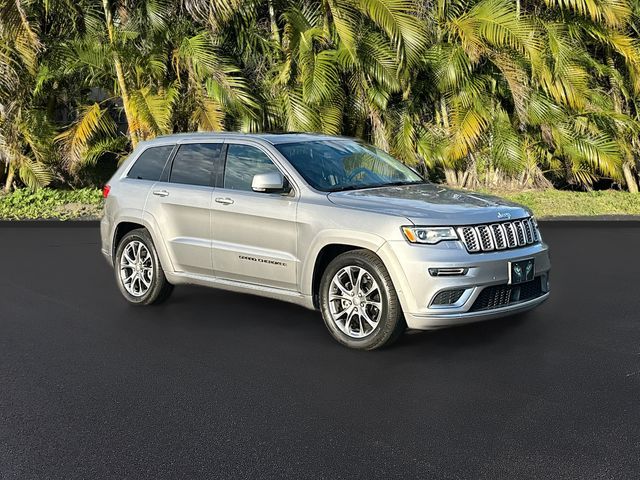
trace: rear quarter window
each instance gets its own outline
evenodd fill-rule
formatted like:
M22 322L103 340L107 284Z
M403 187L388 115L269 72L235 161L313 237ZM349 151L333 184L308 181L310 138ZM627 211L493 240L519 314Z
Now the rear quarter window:
M162 173L174 147L173 145L166 145L168 146L149 147L139 156L132 167L129 171L126 177L136 179L156 181L160 180Z

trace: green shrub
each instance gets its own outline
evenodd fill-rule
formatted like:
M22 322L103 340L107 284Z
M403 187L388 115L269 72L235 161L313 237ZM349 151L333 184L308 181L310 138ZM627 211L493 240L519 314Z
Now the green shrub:
M640 215L640 194L611 190L584 192L578 192L551 190L537 190L517 192L492 191L491 193L529 207L537 217L618 215Z
M503 197L531 208L537 217L563 216L620 215L640 215L640 194L633 194L614 190L587 192L575 192L552 190L534 190L521 192L505 191L491 191L487 192ZM6 195L0 194L0 219L52 219L97 218L101 217L103 201L100 189L57 190L45 188L34 192L24 189L18 190Z
M97 218L101 215L102 203L102 192L97 189L87 188L75 190L57 190L45 188L33 192L27 189L21 189L5 195L0 195L0 219L44 219L55 218L63 220L84 217L92 217Z

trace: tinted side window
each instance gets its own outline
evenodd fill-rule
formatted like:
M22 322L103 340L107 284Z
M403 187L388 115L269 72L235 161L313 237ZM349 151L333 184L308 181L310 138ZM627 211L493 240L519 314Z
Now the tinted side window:
M243 145L236 145L232 144L228 146L224 177L224 188L237 190L252 191L251 187L253 176L259 174L273 172L278 172L277 168L265 153L255 147Z
M180 147L174 159L169 182L176 183L207 186L211 186L211 178L214 167L214 163L219 157L222 146L222 144L211 143L207 144L187 144Z
M133 166L129 171L127 176L131 178L156 181L160 179L164 167L174 147L172 144L167 146L152 147L145 150L138 158Z

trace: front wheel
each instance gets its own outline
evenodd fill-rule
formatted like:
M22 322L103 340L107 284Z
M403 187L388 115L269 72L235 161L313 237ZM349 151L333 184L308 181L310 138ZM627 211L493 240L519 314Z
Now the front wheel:
M379 257L369 250L353 250L340 255L329 264L323 275L320 286L320 305L325 324L334 338L342 344L354 349L371 350L390 344L398 338L406 328L406 325L398 298L389 274Z
M173 289L173 285L168 282L161 267L155 247L151 238L146 229L136 229L126 234L117 247L114 265L116 280L120 291L127 301L136 305L148 305L162 302L169 296Z

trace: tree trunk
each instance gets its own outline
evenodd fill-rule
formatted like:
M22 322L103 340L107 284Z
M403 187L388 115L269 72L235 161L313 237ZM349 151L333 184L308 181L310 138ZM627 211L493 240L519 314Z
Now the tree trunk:
M268 0L268 8L270 20L272 38L280 47L280 35L277 23L277 19L275 14L275 10L273 4L273 0Z
M445 167L444 171L445 175L445 179L447 184L452 187L459 187L459 176L457 171L451 168L447 168Z
M466 185L469 178L469 170L466 170L459 181L459 187L464 188Z
M442 116L442 120L444 128L448 131L450 127L448 116L448 112L446 107L446 103L444 97L440 97L440 107Z
M388 152L389 148L389 144L387 139L386 132L384 127L384 123L378 111L374 109L370 109L369 115L369 119L371 124L371 129L373 144L379 148Z
M123 68L119 54L115 49L115 29L111 12L110 0L102 0L105 17L105 21L110 43L113 50L112 56L116 73L117 81L123 103L123 107L128 124L130 137L132 145L135 149L139 141L138 133L135 118L131 106L130 99Z
M115 51L113 54L114 65L116 70L117 79L120 90L123 103L123 107L129 128L129 133L133 149L137 146L139 139L136 123L135 116L132 111L128 89L126 85L126 81L119 56Z
M15 175L15 172L13 167L10 162L8 166L7 177L5 182L4 191L5 193L9 193L11 190Z
M628 163L624 163L622 167L624 176L629 192L634 193L639 193L638 183Z
M633 158L632 154L628 153L624 156L628 158L623 159L622 170L629 192L634 193L638 193L638 184L634 175L631 169ZM612 75L609 80L611 87L611 94L613 101L614 109L616 113L623 113L625 107L622 95L618 86ZM612 58L609 54L607 57L607 64L613 69L615 69L615 65Z
M323 14L323 30L326 36L330 39L330 31L331 21L330 17L331 7L327 0L323 0L322 4Z

